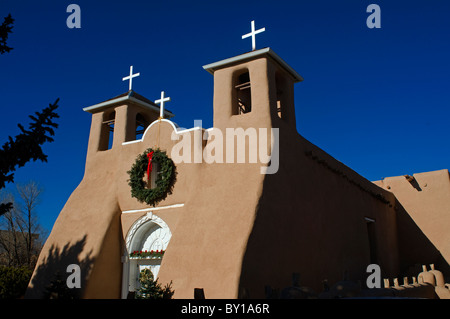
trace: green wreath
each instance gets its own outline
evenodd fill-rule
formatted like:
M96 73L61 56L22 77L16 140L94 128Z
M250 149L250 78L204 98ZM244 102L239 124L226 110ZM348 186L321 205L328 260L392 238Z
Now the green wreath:
M165 152L158 149L154 150L150 148L143 153L139 155L128 173L130 177L128 183L131 188L131 195L141 202L149 205L156 206L156 204L165 199L167 195L172 193L173 187L176 180L176 170L173 161L167 156ZM157 162L159 165L159 172L155 182L156 186L155 188L146 188L146 183L143 178L147 170L148 162L147 154L153 151L152 162Z

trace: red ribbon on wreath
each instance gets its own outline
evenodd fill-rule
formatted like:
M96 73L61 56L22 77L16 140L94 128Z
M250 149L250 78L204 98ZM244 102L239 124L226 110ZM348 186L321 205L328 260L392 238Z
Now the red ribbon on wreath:
M152 157L154 152L152 151L148 153L147 154L148 159L147 176L147 180L151 179L150 178L150 174L152 171Z

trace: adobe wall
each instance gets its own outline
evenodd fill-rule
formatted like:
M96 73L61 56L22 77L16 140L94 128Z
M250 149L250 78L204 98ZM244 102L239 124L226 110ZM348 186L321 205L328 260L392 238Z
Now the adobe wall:
M121 258L124 252L124 243L129 227L144 213L121 214L122 211L143 209L148 207L131 198L127 172L138 155L148 148L158 145L161 149L170 151L176 142L169 139L174 128L165 121L146 130L143 142L122 145L122 141L128 141L134 130L125 119L127 115L131 117L137 112L132 104L115 106L116 120L113 149L105 151L97 151L106 145L105 134L100 134L105 116L101 112L93 114L84 179L71 196L60 214L42 251L28 291L28 297L38 297L41 289L49 283L57 269L65 275L66 260L54 255L66 250L71 252L70 263L82 264L82 296L88 298L120 298L122 270ZM264 175L260 174L261 164L219 164L211 165L204 162L197 164L177 164L178 175L173 194L158 206L164 206L183 203L185 207L157 212L169 226L173 235L161 265L160 279L163 283L173 280L176 298L192 298L194 287L204 287L209 298L236 298L238 293L240 271L246 243L254 222L256 209L262 190ZM222 122L215 117L215 127L270 127L270 119L266 116L269 106L269 96L275 94L263 89L269 86L266 59L259 59L246 64L251 68L252 81L255 90L267 92L252 96L253 112L236 118ZM225 87L216 79L226 79L226 77L215 77L215 90L222 93L214 95L215 114L220 111L222 102L228 99L230 82L226 82ZM198 138L197 132L190 131L184 133ZM205 145L200 136L200 152Z
M318 292L322 291L322 281L326 279L332 284L343 279L344 271L348 272L349 280L361 280L364 284L366 276L365 271L370 262L369 242L365 217L375 220L377 254L383 277L398 273L398 257L396 233L396 214L394 207L395 199L391 194L377 187L297 134L293 129L280 129L280 170L275 175L266 175L263 184L263 190L257 206L256 219L251 232L243 261L240 287L252 298L264 298L264 287L267 285L279 290L292 285L292 273L300 273L300 285L309 287Z
M148 148L158 145L162 149L172 149L170 135L174 128L164 121L159 129L157 124L149 129L144 142L125 145L120 144L120 125L116 126L117 133L114 138L113 148L105 151L96 151L99 145L101 114L95 114L92 118L91 132L86 162L85 174L79 185L71 195L59 215L40 255L26 294L26 298L41 298L45 289L59 272L63 278L67 277L66 267L70 264L80 264L82 277L81 296L85 298L120 298L122 281L122 257L124 253L124 243L128 228L143 213L131 214L122 217L122 211L149 208L145 204L139 203L136 199L131 197L131 191L127 181L130 177L127 173L136 159L137 155L144 152ZM176 169L179 173L174 191L161 205L168 205L183 202L189 191L186 178L190 173L184 174L184 165L178 165ZM175 228L178 214L182 212L183 208L154 213L163 218L173 232ZM125 109L129 106L125 105L116 109L116 117L120 118L120 109ZM159 133L162 137L159 142L156 139ZM124 139L126 128L122 129Z
M399 231L399 238L401 246L409 245L412 249L402 249L402 258L406 264L412 265L417 264L419 269L422 264L433 264L444 273L447 278L450 276L450 235L449 231L450 227L449 209L450 205L450 183L448 169L416 174L412 176L407 176L389 177L374 183L393 193L407 212L407 215L402 216L402 227ZM428 240L435 246L434 250L424 246Z
M104 157L103 167L111 167L107 169L99 170L96 174L86 175L78 187L71 195L58 217L48 238L41 252L26 294L26 298L42 298L45 289L55 277L56 272L60 273L63 279L67 277L66 268L69 264L80 264L82 276L81 287L85 292L88 278L93 280L88 284L97 286L100 291L98 298L117 298L118 284L115 280L101 280L102 272L99 267L103 267L103 274L117 275L121 268L120 262L121 246L119 234L113 234L119 229L120 211L115 194L116 193L115 184L110 180L115 180L113 157ZM98 281L95 276L90 276L91 271L100 275Z
M366 268L370 263L369 246L365 217L375 220L377 256L376 264L380 265L382 278L416 274L419 265L433 263L448 276L448 262L444 259L449 241L448 231L450 218L448 218L449 180L447 170L414 175L420 187L427 192L418 192L404 177L384 179L385 189L375 185L306 140L272 115L273 124L280 127L280 170L275 175L266 175L254 225L247 246L243 262L239 289L249 298L265 298L265 286L281 290L292 285L292 273L300 273L300 284L319 292L323 290L322 282L325 278L331 285L343 279L344 272L348 271L348 280L360 281L363 288L367 277Z
M188 164L193 171L187 178L188 183L187 187L191 192L184 203L183 212L179 214L179 220L163 259L159 274L160 282L165 283L172 281L175 292L174 298L194 298L194 288L204 288L206 298L237 298L240 271L243 253L255 216L255 209L262 190L263 175L260 174L260 164L208 164L204 162L196 164Z
M338 281L342 278L344 271L348 271L351 278L363 279L365 270L370 261L366 217L376 220L377 241L379 262L382 266L383 276L398 273L395 200L393 195L376 186L301 137L297 132L289 119L280 119L276 116L274 83L275 65L265 59L256 60L214 72L214 101L215 119L214 126L224 130L228 127L257 128L280 127L280 170L274 175L263 175L260 171L261 164L198 164L201 168L192 183L193 190L186 202L185 209L179 220L179 226L170 243L159 274L161 281L173 281L176 298L193 298L193 288L204 288L206 298L232 298L243 297L243 291L252 298L263 298L265 285L282 288L290 285L292 272L301 272L302 282L318 290L323 279ZM249 68L252 89L268 87L269 90L252 96L252 112L235 116L230 113L232 74L244 68ZM293 104L288 102L286 113L293 114ZM286 100L293 101L293 96L289 95Z
M141 212L122 214L123 211L149 209L148 205L139 202L131 196L127 173L139 154L143 153L147 148L159 146L163 150L167 150L169 157L171 148L179 141L172 141L171 137L174 127L166 122L154 125L147 130L142 142L120 145L117 136L126 136L126 128L117 123L113 149L105 151L95 151L100 143L99 134L102 117L94 114L92 124L85 173L82 181L71 195L57 219L50 235L42 250L27 292L27 298L41 298L45 287L52 281L57 270L66 278L66 266L73 263L81 265L82 281L82 298L120 298L122 281L122 260L125 250L124 244L127 233L132 224L146 213ZM204 287L208 289L208 297L236 297L242 253L255 215L241 212L253 212L260 194L257 185L262 185L261 164L224 164L212 165L205 163L195 164L192 157L190 164L180 163L176 165L177 177L173 193L157 206L184 204L181 208L154 211L155 215L160 216L168 225L173 235L164 257L159 275L161 283L173 281L176 298L193 298L193 287ZM203 130L189 130L180 135L192 136L192 155L196 146L202 151L205 144L202 140ZM127 106L116 108L116 119L120 114ZM244 194L238 185L250 190ZM194 142L194 136L199 143Z
M237 163L237 142L234 146L235 158L234 163L196 164L188 164L195 168L195 173L189 177L191 194L186 200L184 209L163 260L159 274L161 282L168 282L172 280L176 298L193 298L194 288L204 288L206 298L237 298L239 294L239 281L246 245L256 217L258 203L262 193L264 176L261 172L262 163L248 163L248 143L246 150L247 157L245 163ZM261 58L222 70L214 71L214 127L221 130L225 134L227 128L271 128L271 120L268 114L270 106L270 97L273 93L265 89L271 86L269 72L274 71L267 59ZM252 84L252 112L233 116L231 110L232 105L233 79L234 73L248 68ZM224 144L224 155L226 149Z

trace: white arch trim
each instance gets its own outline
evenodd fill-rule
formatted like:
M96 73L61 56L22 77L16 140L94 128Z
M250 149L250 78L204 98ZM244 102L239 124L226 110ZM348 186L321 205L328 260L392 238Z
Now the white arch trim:
M123 258L122 283L122 297L123 299L127 298L131 283L133 290L135 277L137 275L135 267L139 266L139 261L129 259L129 252L132 251L132 246L135 242L140 243L144 240L148 230L155 226L155 225L160 227L163 234L163 246L167 246L170 240L172 235L168 226L162 219L151 212L149 212L144 216L143 216L133 223L126 236L126 241L125 250Z
M152 126L160 122L160 121L169 123L172 127L176 134L183 134L187 132L198 130L202 130L204 128L200 127L196 127L188 129L181 128L175 123L169 120L165 119L160 119L162 120L156 120L151 123L146 129L142 136L142 138L137 140L125 142L121 144L124 145L142 142L144 140L145 136Z
M126 254L130 253L131 245L132 243L137 231L138 231L141 226L148 222L151 222L160 226L163 230L165 232L169 235L168 236L167 240L170 240L172 233L171 235L170 229L166 223L159 217L155 215L154 216L152 212L148 212L146 215L140 218L132 225L127 234L126 241L126 250L127 250Z

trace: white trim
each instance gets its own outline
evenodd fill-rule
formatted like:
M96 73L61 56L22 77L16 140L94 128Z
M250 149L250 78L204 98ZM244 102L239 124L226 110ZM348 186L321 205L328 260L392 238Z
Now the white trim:
M184 206L184 203L180 204L176 204L165 206L158 207L152 208L147 208L143 209L133 210L122 211L122 214L136 213L154 211L166 209L175 208L179 208Z
M161 109L157 106L148 103L138 99L133 96L128 94L128 95L118 98L99 103L94 105L83 108L83 112L84 111L91 113L95 113L93 112L98 111L102 108L110 105L129 100L135 103L150 109L159 113ZM164 115L170 118L175 116L173 113L167 110L164 110Z
M272 50L268 47L259 50L253 51L240 55L213 63L203 66L205 70L212 74L218 69L225 67L231 64L233 64L258 57L259 56L267 55L274 59L277 62L291 74L296 82L300 82L303 81L303 77L300 75L291 67L283 60Z
M202 130L204 128L200 127L195 127L188 129L184 129L180 128L177 124L167 119L159 119L154 121L148 126L143 134L141 139L135 140L133 141L123 142L122 145L126 145L131 144L142 142L144 140L145 136L150 128L156 123L160 122L160 121L169 123L173 128L176 134L183 134L192 131L198 130ZM212 128L205 130L207 131L212 130Z
M122 145L134 144L135 143L142 142L142 140L140 139L131 141L125 142L123 142Z
M371 223L375 222L377 220L367 217L364 218L366 222L370 222Z
M134 265L144 262L156 261L161 259L147 259L143 260L130 258L129 255L130 251L134 248L132 247L137 239L139 243L139 237L143 235L142 231L146 231L144 229L150 225L147 223L152 223L157 225L165 232L164 239L164 249L166 249L169 242L171 238L172 234L169 227L165 222L165 221L151 212L147 212L147 214L137 219L129 229L127 233L125 241L124 254L122 258L123 265L122 280L122 299L126 299L129 291L130 279L130 274L133 275L133 269ZM134 280L134 277L132 276L131 280ZM144 228L140 229L142 225ZM166 206L167 208L171 206Z
M144 216L143 216L137 220L135 222L130 228L128 231L126 238L126 242L127 256L131 249L131 243L136 232L139 228L142 225L150 221L160 226L160 227L168 230L170 237L171 233L169 228L167 224L159 217L155 215L154 215L150 212L149 212Z
M110 100L97 104L83 108L83 111L90 112L100 108L106 106L116 103L124 101L130 98L127 96L123 96L125 97L115 98L117 99Z
M163 258L161 257L128 257L129 260L160 260Z

